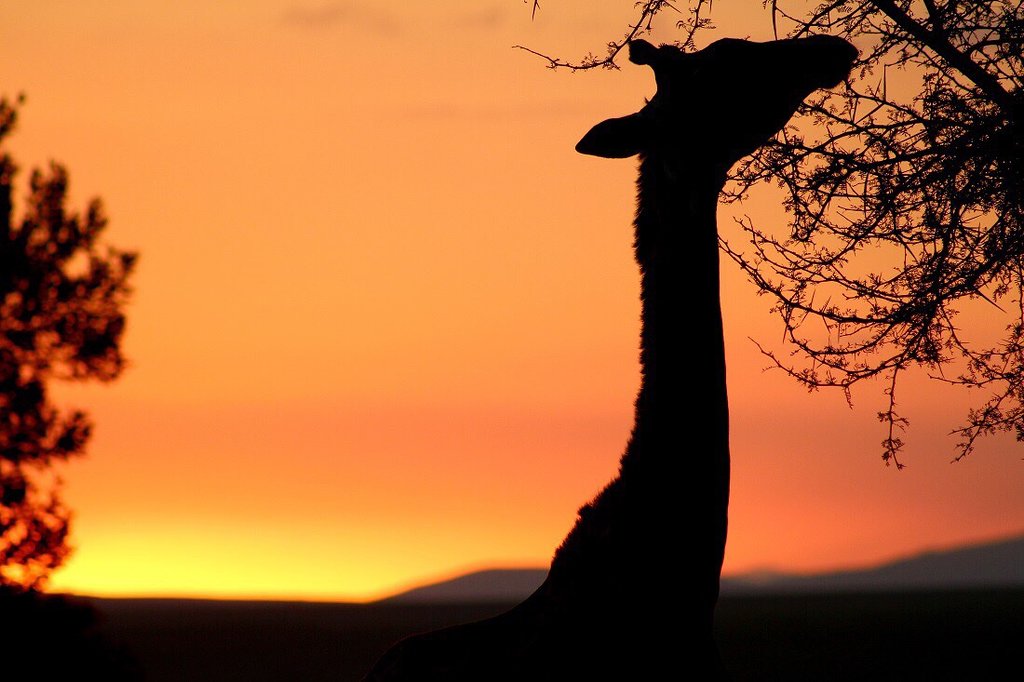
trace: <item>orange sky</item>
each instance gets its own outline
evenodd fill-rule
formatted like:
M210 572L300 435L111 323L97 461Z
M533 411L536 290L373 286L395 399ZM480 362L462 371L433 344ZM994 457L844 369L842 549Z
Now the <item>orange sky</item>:
M580 157L572 146L594 122L637 109L654 84L645 68L586 74L554 73L510 45L518 42L571 57L596 48L625 28L633 2L548 1L534 23L519 0L461 0L401 5L381 0L250 0L245 3L38 0L0 5L0 93L29 97L10 147L23 169L57 158L69 166L75 205L99 194L111 215L110 242L142 252L125 345L132 368L113 386L61 388L61 401L88 409L98 425L88 457L67 468L67 498L76 513L74 559L53 578L53 589L99 594L368 598L416 581L479 566L544 564L573 521L575 510L613 475L629 429L637 378L638 281L630 250L635 164ZM724 293L733 423L734 484L727 572L766 566L806 570L875 561L911 550L1024 531L1021 448L1009 440L988 440L969 461L951 466L948 432L966 407L959 393L923 383L909 385L904 401L913 425L903 473L881 465L878 387L859 390L852 412L838 393L809 394L764 366L748 336L776 344L781 332L749 285L726 263ZM768 38L770 21L753 1L741 20L714 6L721 33ZM786 229L769 193L740 210Z

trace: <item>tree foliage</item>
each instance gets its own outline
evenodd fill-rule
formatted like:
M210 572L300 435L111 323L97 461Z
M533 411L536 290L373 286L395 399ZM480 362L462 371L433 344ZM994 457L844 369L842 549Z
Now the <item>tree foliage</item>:
M725 247L764 292L771 294L803 362L776 361L807 386L850 386L866 378L883 377L889 404L879 417L887 426L883 457L897 463L906 421L896 411L897 382L904 371L919 365L936 379L987 392L959 430L958 458L970 453L979 435L1012 429L1024 440L1024 302L1022 296L1024 145L1024 100L1022 96L1024 11L1016 1L842 1L825 2L809 15L789 14L780 1L773 5L777 22L792 34L829 33L849 38L862 50L856 76L842 88L809 101L802 119L737 171L738 193L761 180L776 180L785 190L792 221L791 234L784 238L746 223L752 247L746 255ZM1004 318L1004 332L996 339L958 325L957 316L973 307Z
M774 182L784 189L792 229L779 231L746 219L741 223L747 240L722 241L723 249L773 301L795 353L764 350L774 363L810 388L832 386L847 391L865 379L881 379L889 404L878 416L886 426L882 458L897 465L907 422L896 409L899 378L916 366L937 380L979 390L975 406L958 429L957 460L971 452L980 436L1008 430L1024 441L1024 232L1022 198L1024 180L1024 9L1018 0L832 0L815 5L795 0L765 0L777 37L825 33L847 38L862 52L847 84L811 98L783 133L735 169L725 198L738 199L757 183ZM680 26L684 46L706 25L711 0L691 0ZM641 2L629 38L644 32L657 12L680 9L668 3ZM1001 319L1001 333L959 323L968 309ZM608 61L614 62L617 43L610 43ZM593 58L570 66L588 66Z
M60 482L52 465L83 453L92 427L85 412L60 410L49 399L47 388L51 380L114 380L126 365L120 349L125 320L123 310L129 294L128 280L136 261L136 254L102 246L99 241L107 224L100 201L92 200L82 215L65 208L69 177L63 167L53 162L47 172L33 171L20 221L13 216L13 181L17 168L2 145L16 123L17 106L4 99L0 101L0 586L39 587L53 569L61 565L68 555L69 512L60 499Z
M678 11L674 3L669 0L642 0L635 3L636 17L628 26L627 30L621 38L607 43L604 55L590 53L579 60L567 60L541 53L523 45L514 45L514 49L520 49L540 57L548 62L548 67L554 69L567 69L571 71L582 71L600 68L609 69L618 69L616 59L631 41L648 33L652 30L655 17L664 10ZM704 0L699 0L693 4L687 17L677 22L677 27L685 32L684 38L678 44L687 49L695 49L694 37L699 30L713 26L705 13L712 3ZM540 7L540 0L531 0L531 14L535 17Z

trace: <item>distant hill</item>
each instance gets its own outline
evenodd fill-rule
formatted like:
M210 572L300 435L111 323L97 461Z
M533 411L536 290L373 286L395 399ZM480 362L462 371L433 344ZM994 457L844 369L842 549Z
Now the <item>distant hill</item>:
M746 573L722 578L722 594L729 595L787 593L815 593L974 588L1024 587L1024 534L1010 539L923 553L873 567L816 574L795 574L767 571ZM405 591L383 600L387 603L429 603L516 602L529 596L546 578L547 568L528 569L496 569L480 571Z
M1024 535L1008 539L944 550L929 551L873 567L807 575L766 572L757 572L732 576L722 579L722 594L839 592L1011 587L1024 587Z
M547 574L547 568L533 569L495 569L478 571L447 580L411 589L380 601L389 603L403 603L514 602L524 599L542 584Z

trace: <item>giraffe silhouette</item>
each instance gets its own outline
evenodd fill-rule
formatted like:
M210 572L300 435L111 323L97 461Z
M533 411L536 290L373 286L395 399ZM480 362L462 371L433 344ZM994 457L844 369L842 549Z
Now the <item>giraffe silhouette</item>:
M634 246L642 278L641 385L635 404L635 423L616 477L580 513L575 525L555 553L545 583L522 604L495 618L413 637L399 643L378 662L366 680L631 680L653 678L720 679L724 676L713 637L713 619L726 540L730 466L725 356L719 289L717 202L731 166L774 136L813 90L835 86L848 76L858 51L846 41L827 35L760 43L723 38L695 53L634 39L629 46L630 61L653 68L658 91L639 112L597 124L575 146L580 153L612 158L640 155Z

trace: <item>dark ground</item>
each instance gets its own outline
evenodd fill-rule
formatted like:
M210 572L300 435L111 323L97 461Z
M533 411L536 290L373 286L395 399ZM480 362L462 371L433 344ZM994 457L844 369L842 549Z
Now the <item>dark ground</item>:
M718 638L722 655L735 681L952 681L963 682L1017 679L1024 664L1024 590L969 591L943 592L732 597L722 598L718 614ZM156 600L92 600L100 613L100 632L132 654L149 680L302 680L357 681L391 643L405 635L488 616L506 609L509 605L365 605L313 603Z

